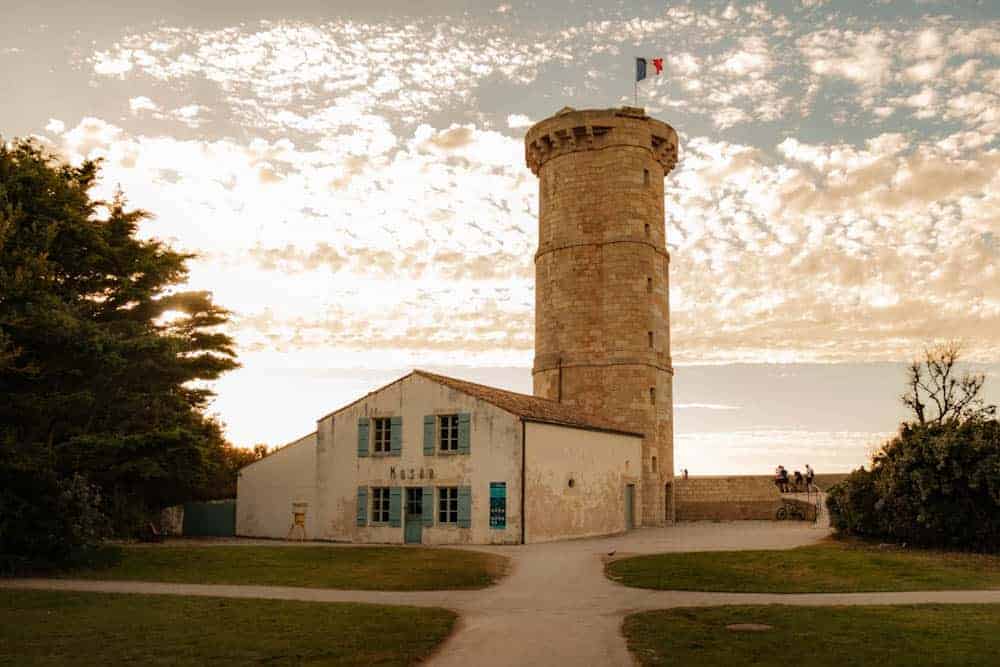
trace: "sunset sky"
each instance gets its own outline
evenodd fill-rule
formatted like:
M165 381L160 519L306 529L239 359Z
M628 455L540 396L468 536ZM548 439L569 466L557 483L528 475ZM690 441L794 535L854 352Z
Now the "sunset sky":
M132 204L156 214L142 231L192 253L190 287L210 290L230 310L243 367L218 383L215 410L235 442L280 444L313 429L313 420L415 366L529 392L533 343L533 254L537 244L537 182L523 163L525 128L561 108L632 105L634 56L664 57L665 73L641 84L639 105L677 129L681 142L679 165L666 181L678 467L697 472L767 472L777 463L842 471L856 465L901 419L902 363L934 339L964 339L968 358L992 375L991 397L1000 399L1000 5L994 2L885 2L661 3L231 0L167 2L4 0L0 68L0 135L35 135L72 161L104 157L103 197L120 185Z

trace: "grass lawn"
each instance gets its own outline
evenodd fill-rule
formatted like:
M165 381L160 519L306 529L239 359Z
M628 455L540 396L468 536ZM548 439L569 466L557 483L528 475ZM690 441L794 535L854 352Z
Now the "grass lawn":
M1000 665L1000 605L933 605L870 607L795 607L774 605L665 610L631 615L625 619L624 632L630 648L641 664L718 665L807 665L811 667L842 667L850 665ZM733 632L726 629L727 624L755 623L770 625L772 630L761 632Z
M662 554L623 559L610 563L606 570L609 577L628 586L669 590L779 593L897 591L1000 588L1000 556L920 550L882 549L867 543L828 540L819 544L782 551L741 551Z
M0 665L237 665L266 663L276 665L409 665L429 655L453 628L457 615L445 609L353 604L331 604L289 601L0 590Z
M63 576L77 578L156 581L189 583L278 585L323 588L403 591L483 588L490 585L505 573L507 560L501 556L480 552L458 550L393 547L185 546L124 547L120 564L110 567L66 572Z

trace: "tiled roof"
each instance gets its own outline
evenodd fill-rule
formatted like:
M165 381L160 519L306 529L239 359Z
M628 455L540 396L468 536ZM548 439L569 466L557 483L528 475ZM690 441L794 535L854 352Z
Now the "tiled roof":
M412 373L489 403L526 420L619 433L628 435L643 436L641 432L628 430L620 425L586 412L579 408L552 400L510 391L435 374L416 369Z

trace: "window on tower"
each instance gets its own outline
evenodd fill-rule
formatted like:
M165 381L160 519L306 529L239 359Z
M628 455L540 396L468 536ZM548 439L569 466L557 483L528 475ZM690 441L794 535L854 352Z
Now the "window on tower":
M655 387L650 387L649 392L650 400L651 404L655 405L656 401L656 392Z
M643 184L647 187L650 183L650 173L648 169L644 169L643 172Z
M647 292L652 293L653 291L653 281L652 277L647 277Z
M648 345L651 350L654 346L654 333L651 331L648 332Z
M645 234L647 238L650 236L651 232L651 226L648 222L645 225Z

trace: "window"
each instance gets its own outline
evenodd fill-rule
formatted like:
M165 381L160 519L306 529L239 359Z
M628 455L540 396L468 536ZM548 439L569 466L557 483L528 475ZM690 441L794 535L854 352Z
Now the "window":
M650 237L651 231L651 226L648 222L645 225L645 234L647 238Z
M647 332L648 336L648 345L650 349L653 349L654 345L654 334L652 331L648 331L650 332Z
M651 277L647 277L647 292L652 293L653 291L653 280Z
M391 446L391 418L376 418L374 421L375 426L374 445L374 453L389 453Z
M372 488L372 523L388 523L390 514L390 488Z
M656 391L654 387L649 388L650 403L655 405L656 401Z
M442 524L458 524L458 487L440 487L438 491L439 501L439 505L438 509L439 513L438 521Z
M644 169L643 172L643 184L647 187L650 183L650 173L648 169Z
M457 415L444 415L439 418L439 450L445 452L458 451L459 443L459 416Z
M656 456L652 456L652 471L657 473L658 469L658 463L657 458Z

